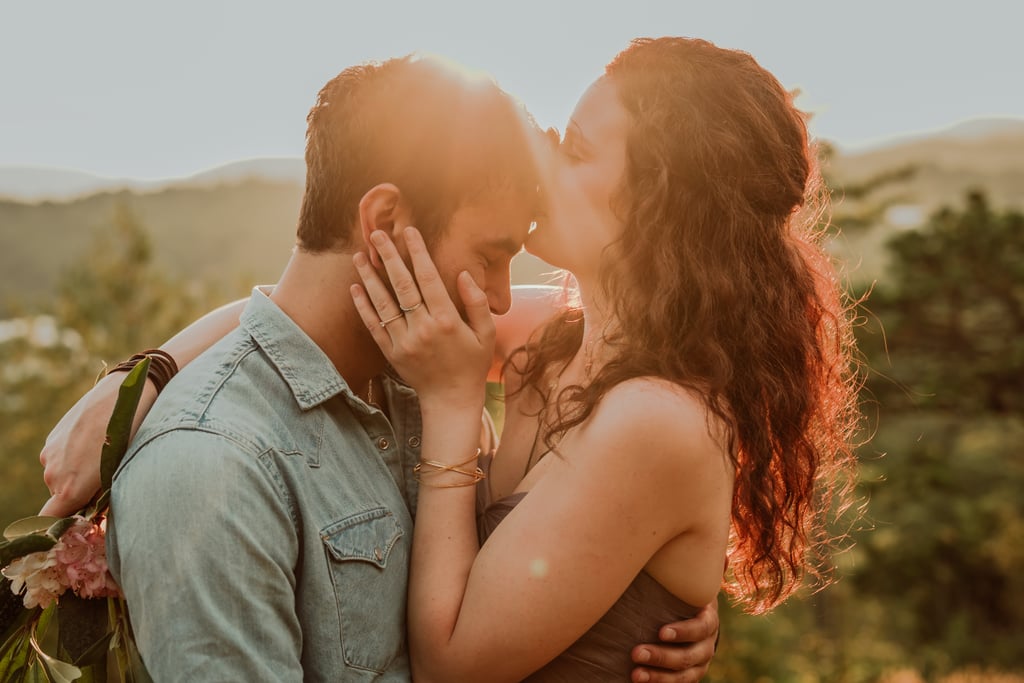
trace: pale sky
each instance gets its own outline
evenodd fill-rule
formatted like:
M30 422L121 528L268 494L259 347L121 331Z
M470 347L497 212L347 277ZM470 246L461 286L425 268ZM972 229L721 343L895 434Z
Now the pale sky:
M579 95L609 60L635 36L689 35L750 52L788 87L802 89L801 105L814 112L812 132L852 149L897 136L943 128L972 117L1024 117L1024 59L1020 48L1024 3L1013 0L729 0L626 2L536 0L492 3L468 0L433 2L257 2L253 0L0 0L0 164L73 168L111 177L158 178L184 176L226 163L256 157L302 155L305 116L320 86L347 65L418 50L439 53L494 74L502 85L522 99L542 124L562 127Z

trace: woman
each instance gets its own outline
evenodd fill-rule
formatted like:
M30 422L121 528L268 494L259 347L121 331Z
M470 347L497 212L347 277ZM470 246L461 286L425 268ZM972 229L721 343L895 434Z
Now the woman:
M353 288L354 302L383 352L420 396L424 419L420 494L410 582L409 622L414 674L417 681L486 680L576 680L615 680L614 648L601 648L627 621L658 623L660 609L673 613L711 600L721 584L723 560L729 554L729 590L751 613L772 609L792 592L823 544L824 518L851 462L848 440L856 419L847 316L826 259L815 241L818 214L807 206L816 189L803 118L777 81L745 54L723 50L701 41L667 38L636 41L613 61L582 98L570 120L551 181L551 209L526 244L532 253L575 274L580 302L552 320L509 361L506 381L512 388L503 440L489 469L490 494L477 541L472 484L488 474L477 467L475 425L494 332L485 297L468 276L459 282L467 323L462 323L414 230L406 235L415 279L383 232L372 236L398 298L394 299L365 257L356 257L366 288Z
M365 257L357 261L367 286L352 293L383 351L420 394L424 423L420 492L410 594L410 635L416 680L588 680L622 680L630 664L619 657L641 634L714 598L728 557L727 589L751 612L766 612L791 594L825 545L824 520L852 465L849 439L856 417L848 314L828 261L819 244L816 177L804 120L778 82L748 56L695 39L638 40L618 56L579 102L551 170L549 214L529 239L528 250L575 275L580 305L567 307L537 332L532 313L505 321L499 349L520 349L506 354L507 421L496 457L476 459L482 393L494 332L479 290L464 276L459 285L468 325L442 288L429 285L431 264L415 231L406 238L422 290L405 300L393 301ZM376 233L373 243L395 284L413 284L390 241ZM485 478L480 534L475 523L476 483Z

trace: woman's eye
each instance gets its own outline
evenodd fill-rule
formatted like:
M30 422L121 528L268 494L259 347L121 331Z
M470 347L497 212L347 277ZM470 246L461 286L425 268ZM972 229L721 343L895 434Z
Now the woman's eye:
M571 145L563 141L559 148L560 153L566 158L572 161L579 161L582 159Z

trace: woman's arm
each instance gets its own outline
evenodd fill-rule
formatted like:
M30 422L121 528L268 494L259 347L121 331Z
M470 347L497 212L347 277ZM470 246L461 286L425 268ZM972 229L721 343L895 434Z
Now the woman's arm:
M103 378L68 411L49 434L40 455L40 461L44 467L44 480L52 495L40 511L41 515L67 516L82 508L100 487L100 455L108 421L112 413L120 385L124 378L123 373L115 373ZM240 315L248 299L227 304L205 315L171 338L160 347L174 358L181 369L238 325ZM147 381L132 427L133 436L156 399L157 393L152 383Z
M206 314L173 336L160 347L172 355L181 369L238 326L240 317L250 298L246 298L229 303Z
M565 650L605 614L649 561L669 541L692 530L712 510L728 515L729 488L726 459L708 434L702 408L695 401L673 397L668 390L651 391L646 382L617 387L603 401L586 426L561 444L560 453L548 455L546 469L515 509L500 524L484 546L477 549L473 535L473 502L459 488L453 491L421 486L410 578L409 631L414 674L418 681L479 680L518 681ZM424 412L423 458L452 458L449 422ZM704 593L687 596L687 602L708 602L717 590L721 573L702 582ZM707 553L725 553L723 548L707 547Z
M366 287L352 289L357 310L384 354L419 393L423 423L420 484L409 593L410 650L416 681L462 680L519 681L567 648L603 615L666 542L709 526L727 527L731 496L728 459L710 433L701 402L669 383L636 379L611 390L585 425L560 445L560 453L542 461L543 474L481 549L477 541L474 508L474 462L483 383L492 353L493 329L484 294L464 272L457 283L468 323L463 324L416 232L405 237L417 278L413 280L390 242L377 232L372 236L399 301L395 301L363 254L354 259ZM713 599L721 579L721 559L698 566L681 597L697 604ZM705 543L693 554L707 558L725 553L725 534L695 534Z
M99 454L123 375L116 373L102 379L68 411L49 434L40 455L40 460L44 468L44 480L52 493L39 514L58 516L73 514L90 500L99 487ZM521 286L513 288L513 305L509 313L497 319L498 341L491 371L495 381L499 380L501 370L508 353L524 344L532 332L558 311L562 298L560 288L540 286ZM238 325L240 315L248 299L243 299L223 306L203 316L160 346L171 355L181 369ZM156 392L151 382L147 382L133 425L133 435L156 399Z

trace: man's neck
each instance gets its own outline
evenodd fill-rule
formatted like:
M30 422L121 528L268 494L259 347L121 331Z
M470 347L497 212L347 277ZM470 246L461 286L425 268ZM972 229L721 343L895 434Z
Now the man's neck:
M330 252L313 254L296 249L270 298L322 349L354 392L364 398L370 380L384 369L385 363L383 356L362 322L351 299L350 286L360 281L351 260L351 254Z

